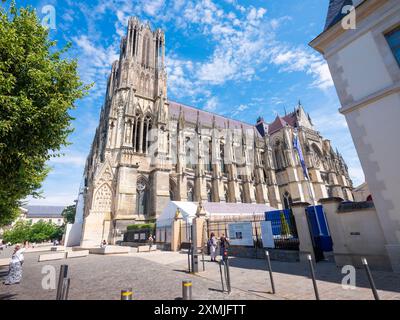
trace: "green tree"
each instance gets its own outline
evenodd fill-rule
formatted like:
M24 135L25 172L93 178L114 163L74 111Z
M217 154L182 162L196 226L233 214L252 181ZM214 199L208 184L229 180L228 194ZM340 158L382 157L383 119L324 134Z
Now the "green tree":
M32 224L26 221L18 221L12 229L5 231L3 237L6 242L17 243L22 243L26 240L30 242L41 242L49 240L61 240L64 232L64 226L58 226L52 222L48 222L41 220L36 223Z
M75 220L76 209L76 205L71 205L69 206L68 206L63 210L62 215L64 218L65 223L71 223L73 224Z
M71 60L62 58L69 45L59 51L56 47L56 42L49 40L49 31L41 25L35 11L31 8L17 8L13 0L9 8L0 7L0 192L0 226L7 224L17 216L21 200L30 195L34 197L40 197L40 186L50 169L45 163L52 157L61 156L60 148L68 144L67 137L72 132L71 123L72 118L69 113L75 106L75 101L81 98L87 93L89 86L83 84L79 79L76 60Z
M3 238L7 243L9 242L13 244L18 243L22 243L26 240L29 240L30 234L30 230L31 224L27 221L22 221L22 220L16 222L12 229L4 231Z
M286 237L290 235L290 228L283 211L282 210L280 214L281 230L281 235L282 237Z

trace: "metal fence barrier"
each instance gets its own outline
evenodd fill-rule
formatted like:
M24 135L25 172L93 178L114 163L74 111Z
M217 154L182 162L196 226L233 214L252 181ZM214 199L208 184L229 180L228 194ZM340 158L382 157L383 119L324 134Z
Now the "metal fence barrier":
M311 276L312 278L313 286L316 299L316 300L320 300L318 289L316 281L314 268L312 258L313 257L309 254L307 257L309 262Z
M275 288L275 286L272 271L271 263L269 254L268 250L265 250L265 254L267 262L267 265L270 277L271 286L272 290L272 294L274 294L276 293Z
M58 282L56 297L56 300L67 300L68 298L69 288L70 284L70 280L71 279L67 278L68 274L68 265L61 265L60 270Z
M230 269L229 271L229 261L228 256L224 256L224 258L220 260L219 266L221 281L222 288L222 292L225 292L225 288L224 283L225 281L226 288L229 295L231 292Z
M367 259L365 258L361 258L362 264L363 264L367 274L368 279L370 283L371 289L373 293L374 299L376 300L380 300L375 284L370 270L368 264Z

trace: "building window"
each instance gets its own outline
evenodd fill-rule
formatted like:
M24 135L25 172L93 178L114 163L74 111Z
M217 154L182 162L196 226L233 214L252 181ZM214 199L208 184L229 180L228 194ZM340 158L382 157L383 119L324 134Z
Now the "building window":
M220 145L220 155L221 163L220 161L221 167L221 171L222 173L226 173L225 158L225 154L224 150L225 146L222 142Z
M385 35L385 37L394 55L396 60L400 67L400 26L399 26L393 30Z
M187 186L187 201L192 202L194 201L194 198L193 185L189 184Z
M290 209L292 206L292 199L289 193L286 191L283 196L284 206L285 209Z
M148 192L147 187L147 183L143 180L139 180L137 184L137 191L136 200L137 202L136 206L137 214L139 215L143 215L147 214L147 194Z
M188 136L186 139L185 149L186 157L186 168L193 169L194 169L195 166L194 166L193 145L190 138Z
M211 186L207 186L207 200L208 202L212 202L212 195Z

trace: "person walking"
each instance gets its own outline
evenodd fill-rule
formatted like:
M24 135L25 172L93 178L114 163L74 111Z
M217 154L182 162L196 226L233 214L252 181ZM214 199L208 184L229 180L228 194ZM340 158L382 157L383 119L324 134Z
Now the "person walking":
M149 252L150 252L153 245L154 239L151 233L148 239L149 248Z
M227 250L228 245L229 247L229 242L227 238L226 238L224 234L221 235L219 243L220 245L220 251L221 259L224 259L225 253Z
M216 238L214 233L211 233L210 236L209 243L210 249L211 261L212 261L216 262L217 248L218 243L217 238Z
M6 279L4 283L6 285L16 284L20 283L20 282L22 278L22 265L24 261L24 259L23 252L26 250L19 245L16 245L13 253L9 267L9 271Z

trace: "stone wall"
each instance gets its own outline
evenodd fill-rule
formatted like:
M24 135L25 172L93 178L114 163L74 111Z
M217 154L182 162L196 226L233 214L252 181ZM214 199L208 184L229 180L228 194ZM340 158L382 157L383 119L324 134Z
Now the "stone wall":
M229 256L245 258L265 259L265 248L258 248L242 246L230 246L228 249ZM268 249L270 255L270 259L272 260L288 262L294 262L299 261L299 251L292 250Z
M385 247L385 238L383 232L375 207L371 206L371 202L367 203L355 203L350 206L346 204L345 206L341 205L342 199L339 198L321 199L330 230L333 243L334 258L337 266L352 265L356 267L362 267L361 259L363 257L367 258L370 267L377 270L392 270L390 262Z

